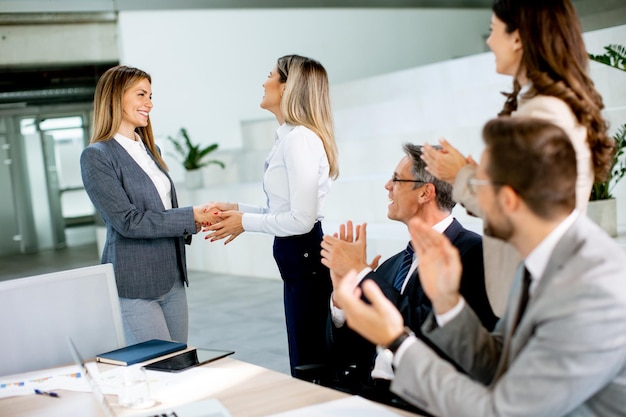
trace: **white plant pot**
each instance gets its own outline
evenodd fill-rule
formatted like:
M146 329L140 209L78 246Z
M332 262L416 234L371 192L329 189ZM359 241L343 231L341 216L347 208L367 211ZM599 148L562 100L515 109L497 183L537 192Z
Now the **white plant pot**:
M587 212L588 217L590 218L612 237L617 237L617 220L616 199L608 199L606 200L600 200L590 201L588 205Z
M198 189L203 187L203 174L202 169L197 169L193 170L185 170L185 185L187 189Z

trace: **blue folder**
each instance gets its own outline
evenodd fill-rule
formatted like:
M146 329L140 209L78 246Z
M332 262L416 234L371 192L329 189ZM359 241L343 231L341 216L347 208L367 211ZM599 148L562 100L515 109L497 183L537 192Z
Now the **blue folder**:
M118 365L130 365L182 350L187 348L187 344L183 343L153 339L147 341L125 347L97 355L96 360L100 362Z

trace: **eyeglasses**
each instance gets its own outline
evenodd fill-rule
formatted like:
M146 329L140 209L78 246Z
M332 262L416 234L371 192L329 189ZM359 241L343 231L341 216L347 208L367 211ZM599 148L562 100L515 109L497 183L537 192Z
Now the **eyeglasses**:
M404 182L413 183L418 183L425 184L429 182L419 180L401 179L397 178L394 174L391 179L392 182L395 183L400 183Z
M471 194L476 195L478 186L482 186L492 185L495 184L491 181L486 179L481 179L472 178L468 179L467 184L469 190Z

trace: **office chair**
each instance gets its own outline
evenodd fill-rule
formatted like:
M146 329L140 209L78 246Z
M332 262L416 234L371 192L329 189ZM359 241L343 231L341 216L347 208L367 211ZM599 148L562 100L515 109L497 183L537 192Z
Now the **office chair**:
M94 266L11 280L0 282L0 327L0 331L7 343L0 343L0 375L9 375L74 363L67 342L67 336L71 337L87 357L94 357L99 353L119 348L125 345L121 314L112 264Z

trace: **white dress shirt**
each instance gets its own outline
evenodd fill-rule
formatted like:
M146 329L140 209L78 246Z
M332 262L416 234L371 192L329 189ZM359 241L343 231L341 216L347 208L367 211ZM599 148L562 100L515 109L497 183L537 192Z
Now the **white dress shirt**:
M286 123L277 128L275 143L266 160L263 185L267 200L266 207L239 203L239 210L243 212L242 225L245 231L262 232L281 237L308 233L316 222L323 219L322 210L332 181L329 176L329 162L321 139L311 130L303 126L294 126Z
M113 137L128 153L133 159L143 170L148 176L154 184L158 192L166 211L172 208L171 197L171 182L165 173L159 168L154 160L149 154L144 144L136 134L136 140L130 139L118 133Z

